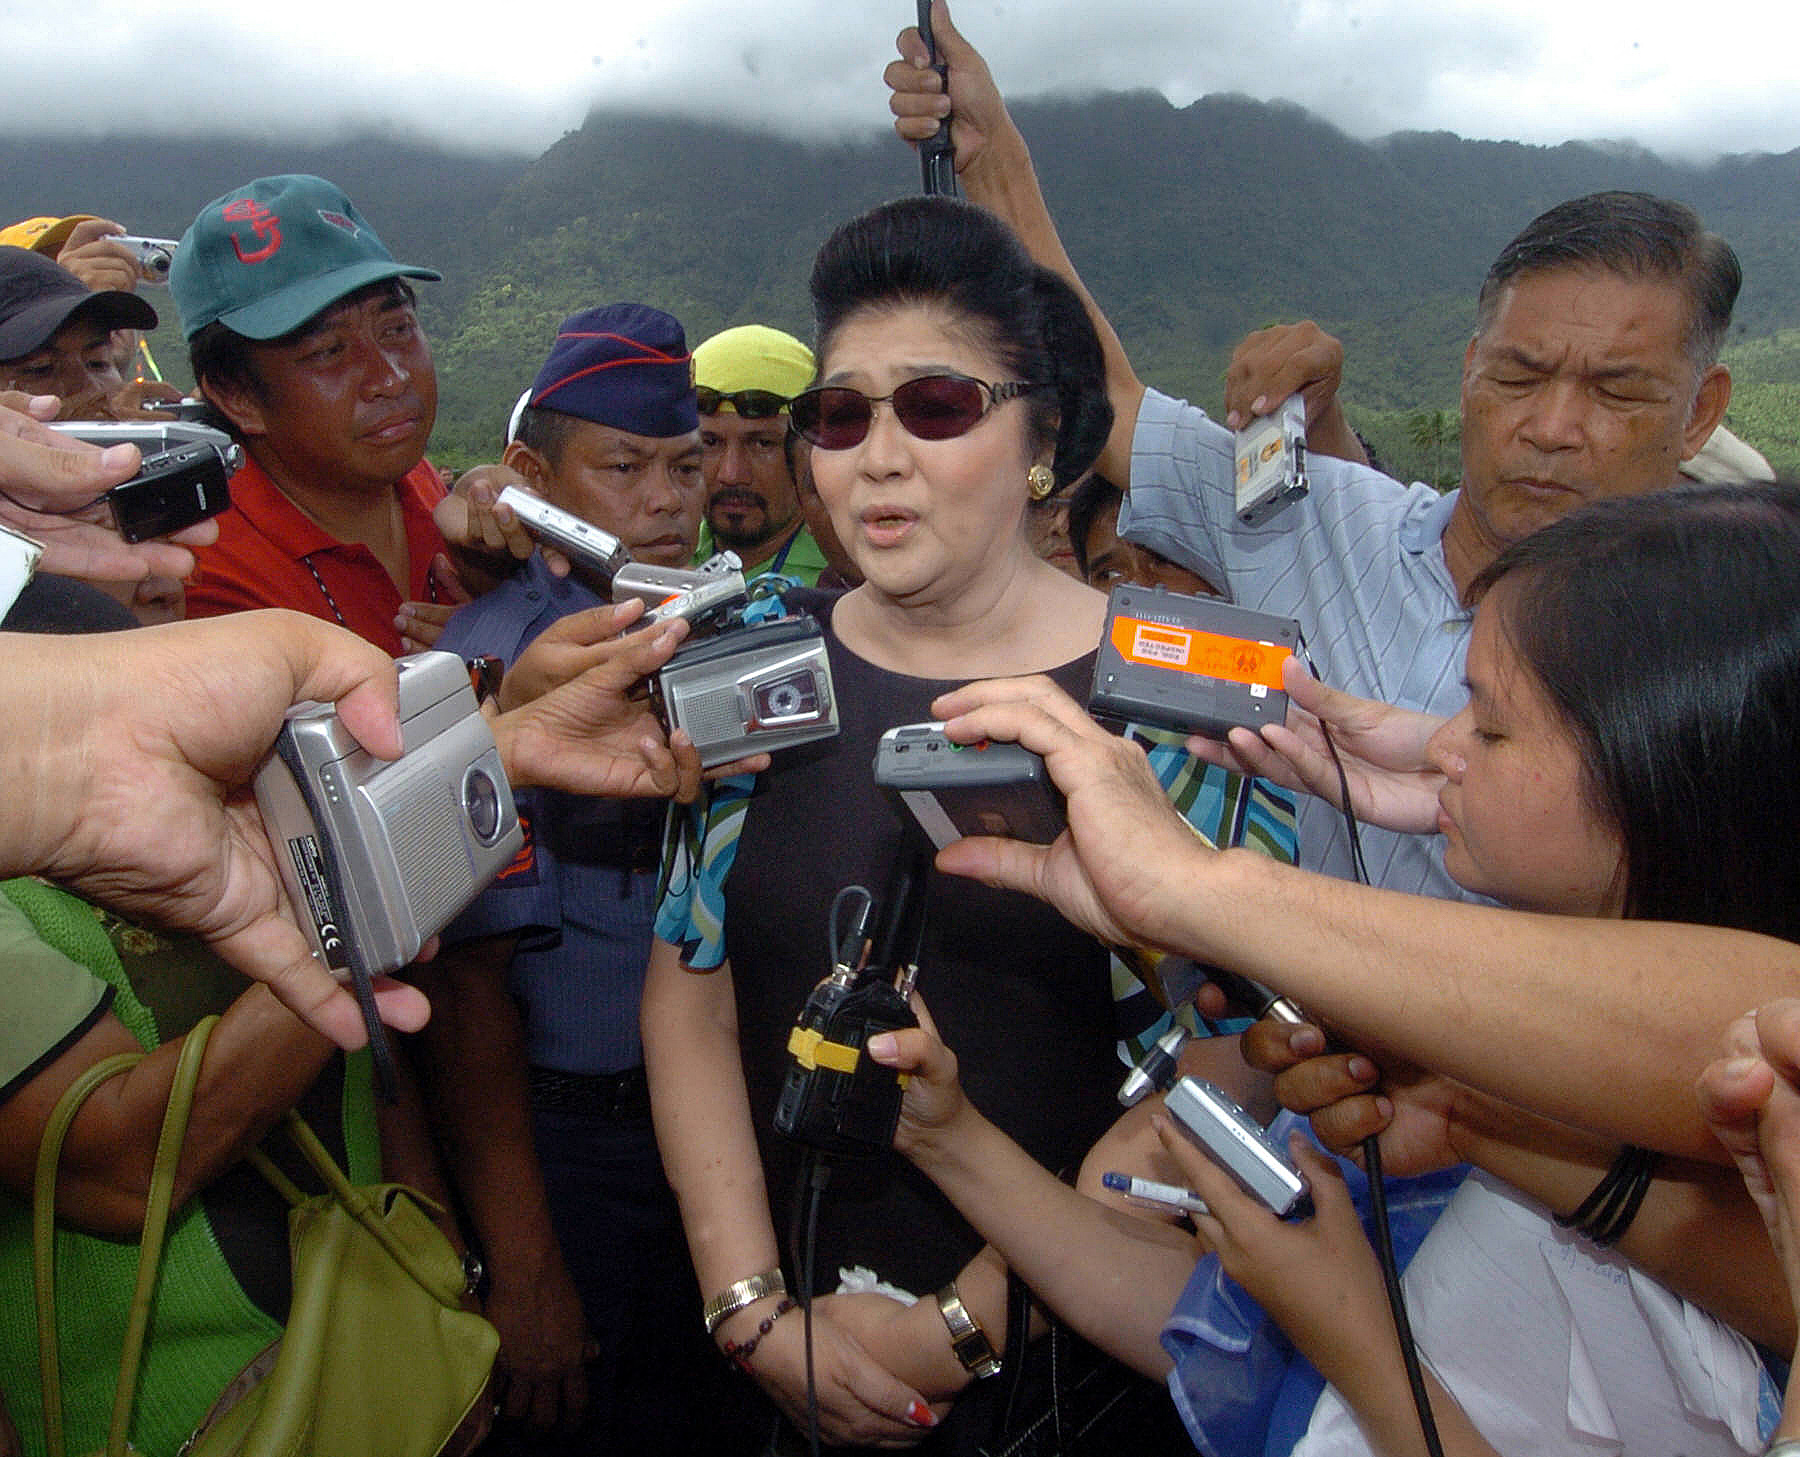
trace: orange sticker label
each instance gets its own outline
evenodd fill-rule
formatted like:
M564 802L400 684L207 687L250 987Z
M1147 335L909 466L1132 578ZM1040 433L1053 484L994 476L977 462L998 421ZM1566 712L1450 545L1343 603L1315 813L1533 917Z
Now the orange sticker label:
M1206 677L1282 690L1281 667L1291 651L1285 646L1260 643L1171 625L1117 616L1112 621L1111 644L1126 662L1190 673Z

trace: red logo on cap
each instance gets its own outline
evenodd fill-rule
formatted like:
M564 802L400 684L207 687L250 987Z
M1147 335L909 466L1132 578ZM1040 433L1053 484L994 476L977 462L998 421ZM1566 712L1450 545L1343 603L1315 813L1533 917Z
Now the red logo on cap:
M236 231L231 234L232 246L240 262L250 264L266 260L278 251L283 242L278 216L254 199L244 198L226 204L222 211L222 217L228 222L249 222L256 236L264 240L264 246L247 253Z
M356 223L346 215L340 212L323 210L319 210L318 215L323 221L344 231L353 237L358 235L359 229Z

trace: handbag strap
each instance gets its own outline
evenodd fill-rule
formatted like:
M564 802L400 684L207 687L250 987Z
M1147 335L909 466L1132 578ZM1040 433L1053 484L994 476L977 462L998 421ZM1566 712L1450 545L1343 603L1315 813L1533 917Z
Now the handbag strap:
M165 1241L175 1178L207 1042L218 1017L210 1016L198 1023L188 1035L179 1054L157 1142L140 1247L136 1282L124 1340L106 1448L109 1457L123 1457L154 1293ZM84 1102L100 1084L143 1061L146 1053L118 1053L85 1070L59 1098L41 1139L35 1173L33 1206L34 1280L46 1445L50 1457L64 1457L65 1450L54 1288L55 1190L63 1145L69 1128Z
M418 1285L439 1296L431 1271L420 1262L420 1253L409 1241L398 1236L370 1196L370 1189L353 1183L309 1125L296 1111L288 1110L280 1125L324 1184L328 1193L375 1239ZM306 1197L260 1148L249 1153L249 1160L292 1207L303 1203ZM437 1203L416 1190L400 1185L407 1195L430 1213L439 1210Z

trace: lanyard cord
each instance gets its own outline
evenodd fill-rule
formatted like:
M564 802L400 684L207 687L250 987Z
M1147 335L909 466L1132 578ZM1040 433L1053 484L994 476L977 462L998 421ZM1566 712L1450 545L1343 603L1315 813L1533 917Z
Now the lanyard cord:
M349 630L349 626L334 596L308 554L301 557L302 564L307 568L338 625ZM435 575L428 573L426 586L428 601L438 604L440 597Z

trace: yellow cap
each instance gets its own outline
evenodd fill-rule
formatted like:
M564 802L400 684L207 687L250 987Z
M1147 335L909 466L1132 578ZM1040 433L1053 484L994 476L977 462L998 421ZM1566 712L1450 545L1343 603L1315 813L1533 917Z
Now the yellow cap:
M78 224L93 219L96 215L78 214L60 218L44 216L27 219L0 230L0 244L20 247L46 254L54 258Z
M767 326L752 324L731 328L713 336L693 350L695 386L730 394L745 390L763 390L789 399L806 389L812 382L817 368L813 352L796 337Z

